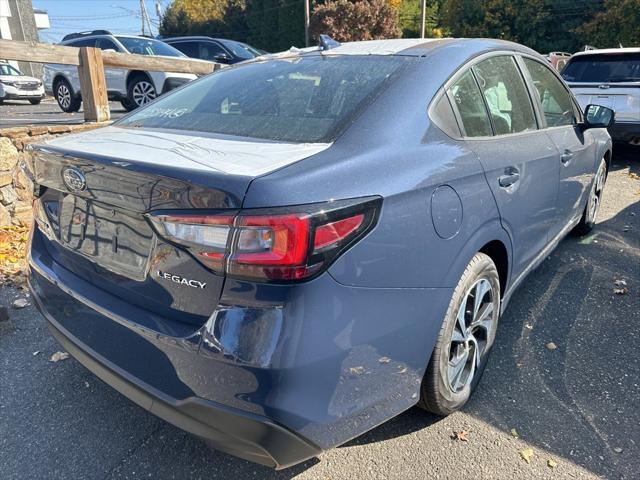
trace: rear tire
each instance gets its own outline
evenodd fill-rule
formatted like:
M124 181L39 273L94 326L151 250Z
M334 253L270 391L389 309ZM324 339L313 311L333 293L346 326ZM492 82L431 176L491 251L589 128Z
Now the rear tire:
M129 112L134 110L137 106L136 104L131 102L128 98L127 98L120 101L121 104L124 109Z
M419 406L437 415L446 416L461 408L468 400L480 380L494 342L500 313L500 284L498 272L494 263L488 255L479 252L470 261L455 289L439 334L437 341L422 382Z
M81 97L74 93L69 83L66 79L61 79L55 82L54 90L55 96L59 106L64 112L69 113L76 112L80 109L81 103Z
M579 235L586 235L594 228L597 218L598 211L600 206L608 172L606 160L603 158L601 161L591 186L588 199L581 220L575 227L574 232Z
M156 98L158 94L157 93L154 85L150 78L142 74L136 74L129 82L127 91L128 95L128 101L132 103L135 108L145 105Z

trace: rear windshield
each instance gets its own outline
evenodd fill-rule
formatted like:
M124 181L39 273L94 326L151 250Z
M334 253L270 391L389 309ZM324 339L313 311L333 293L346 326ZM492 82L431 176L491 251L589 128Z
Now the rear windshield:
M254 62L223 69L160 99L117 122L118 126L170 129L205 132L289 142L325 142L333 140L361 109L370 103L401 69L413 59L409 57L379 56L312 56Z
M635 82L640 81L640 53L635 53L631 54L606 54L601 55L595 54L579 56L573 57L566 66L562 72L563 78L569 82L600 82L604 83L617 82Z

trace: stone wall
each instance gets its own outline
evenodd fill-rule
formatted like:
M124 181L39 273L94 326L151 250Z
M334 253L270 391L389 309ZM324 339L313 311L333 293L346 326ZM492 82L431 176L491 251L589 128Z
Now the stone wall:
M105 124L84 124L76 125L36 126L0 129L0 227L25 224L29 225L32 220L32 186L24 174L20 164L30 165L30 155L26 147L29 143L38 143L59 135L96 128Z

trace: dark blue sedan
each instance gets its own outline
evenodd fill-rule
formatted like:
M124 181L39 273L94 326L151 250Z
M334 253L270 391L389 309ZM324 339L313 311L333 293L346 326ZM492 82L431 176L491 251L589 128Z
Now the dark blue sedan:
M610 109L591 105L582 112L568 87L542 56L524 46L496 40L388 40L339 44L324 38L320 47L268 56L223 69L160 98L106 128L60 138L33 147L36 221L30 252L31 290L53 333L68 352L100 378L154 414L208 441L216 449L277 468L291 466L355 437L416 404L442 416L462 408L478 383L495 340L498 321L514 291L569 231L587 232L594 226L611 158L611 141L606 129L613 119Z

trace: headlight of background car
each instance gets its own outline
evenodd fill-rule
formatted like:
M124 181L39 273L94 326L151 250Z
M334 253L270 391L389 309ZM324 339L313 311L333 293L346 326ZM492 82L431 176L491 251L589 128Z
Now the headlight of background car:
M14 86L15 84L15 82L13 81L4 80L0 80L0 83L5 84L3 85Z

